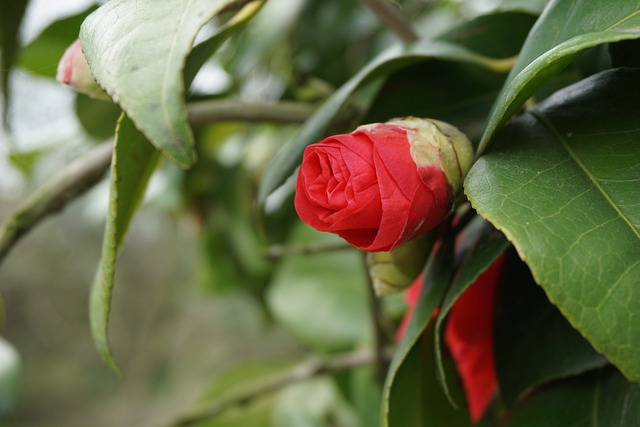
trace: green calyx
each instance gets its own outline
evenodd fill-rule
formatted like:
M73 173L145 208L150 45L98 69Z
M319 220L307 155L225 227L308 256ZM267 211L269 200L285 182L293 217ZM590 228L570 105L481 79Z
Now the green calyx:
M451 189L452 198L461 190L463 181L474 160L474 153L472 145L469 139L455 127L447 123L432 119L424 119L412 117L390 120L389 124L397 125L409 130L407 136L410 146L411 155L417 166L422 167L437 165L441 168Z

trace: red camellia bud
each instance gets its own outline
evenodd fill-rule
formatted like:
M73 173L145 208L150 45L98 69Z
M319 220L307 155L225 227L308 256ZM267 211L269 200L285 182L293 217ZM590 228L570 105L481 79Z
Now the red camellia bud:
M109 99L109 97L95 80L84 55L82 51L80 40L78 39L67 48L58 65L56 78L59 82L71 87L75 90L79 92L95 98Z
M306 148L297 180L295 202L296 211L302 220L318 230L336 233L356 247L369 252L389 251L438 225L450 211L453 198L462 185L462 181L471 165L473 153L470 141L453 126L435 120L409 118L362 126L352 133L333 136Z

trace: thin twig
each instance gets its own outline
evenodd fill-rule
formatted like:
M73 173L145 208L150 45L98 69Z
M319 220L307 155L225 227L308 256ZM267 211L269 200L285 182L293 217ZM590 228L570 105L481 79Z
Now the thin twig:
M52 178L13 211L5 222L0 227L0 265L16 242L43 219L62 210L66 205L100 182L110 166L113 146L111 142L106 142L93 149L62 170L60 174ZM195 127L215 122L231 121L254 122L259 121L281 123L301 123L313 113L314 108L302 103L252 104L228 100L218 100L187 104L190 124Z
M69 165L58 175L50 180L18 207L0 228L0 264L14 244L33 227L44 218L63 209L66 204L83 194L98 183L102 178L109 167L111 159L112 143L106 142L96 147L86 154Z
M269 246L266 250L265 256L270 260L276 260L287 256L296 255L319 254L317 253L331 252L340 250L353 249L353 246L344 242L333 242L329 243L312 243L288 245L275 245Z
M305 103L297 102L281 102L276 104L258 103L250 103L237 100L211 100L195 102L188 104L189 121L192 126L199 127L214 122L231 121L254 122L263 122L287 124L303 123L314 112L315 107Z
M365 5L392 31L398 35L401 39L407 42L412 42L417 41L419 37L409 22L386 0L359 0Z
M212 418L233 407L248 404L257 399L290 385L307 380L317 376L334 374L373 363L376 357L372 350L359 350L327 358L322 358L315 356L297 365L283 373L277 374L258 383L254 386L246 389L239 393L218 400L198 411L180 418L173 422L172 426L181 427L193 425L201 421ZM393 352L389 349L382 355L389 361Z

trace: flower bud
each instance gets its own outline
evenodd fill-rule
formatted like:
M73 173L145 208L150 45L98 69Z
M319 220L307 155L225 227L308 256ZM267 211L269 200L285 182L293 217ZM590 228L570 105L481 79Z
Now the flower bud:
M106 92L99 86L89 68L89 66L82 51L80 40L78 39L68 47L62 57L58 65L56 78L59 82L71 87L75 90L94 98L105 99L110 99Z
M352 133L332 136L305 149L296 185L295 208L301 219L318 230L336 233L355 246L369 252L391 251L413 238L425 233L440 223L450 211L456 193L461 189L463 180L473 160L473 150L470 141L453 126L435 120L408 118L362 126Z
M428 233L421 237L412 240L389 252L375 252L367 253L367 265L372 284L376 295L380 296L392 294L401 291L407 287L418 277L424 266L433 242L433 233Z

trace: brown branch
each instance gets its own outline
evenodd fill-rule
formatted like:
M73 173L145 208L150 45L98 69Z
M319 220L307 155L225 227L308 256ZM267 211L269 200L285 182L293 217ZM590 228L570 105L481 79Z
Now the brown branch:
M381 21L392 31L398 35L401 39L407 42L413 42L418 41L419 37L409 22L390 4L388 0L360 0L363 4L369 8L372 12L376 14Z
M264 122L285 124L296 123L303 123L314 112L315 107L305 103L295 102L281 102L276 104L260 103L249 103L237 100L212 100L195 102L187 104L189 121L193 127L199 127L214 122L232 121L253 122Z
M183 427L193 425L204 420L212 418L233 407L248 404L257 399L268 394L279 390L289 385L307 380L317 376L334 374L358 367L374 363L376 356L372 350L360 350L327 358L313 357L297 365L283 373L277 374L239 393L217 400L203 409L188 415L184 416L173 422L172 427ZM385 360L390 360L393 353L389 350L384 353Z
M269 246L266 250L265 256L270 260L276 260L286 256L314 254L350 249L354 249L353 246L345 242L332 242L330 243L312 243L292 245L275 245Z
M67 204L80 196L99 182L108 170L112 154L112 143L108 142L100 145L78 159L66 168L58 175L52 178L13 211L0 229L0 265L13 246L36 225L45 218L62 210ZM252 104L231 100L215 100L187 104L190 124L195 127L202 126L209 123L229 121L287 123L302 123L314 112L314 107L302 103L284 102L276 104Z
M106 142L96 147L89 152L66 167L61 173L50 180L20 205L0 228L0 264L16 242L45 217L61 211L67 203L75 199L100 182L105 173L108 169L111 161L112 143Z

